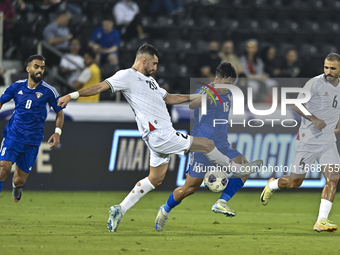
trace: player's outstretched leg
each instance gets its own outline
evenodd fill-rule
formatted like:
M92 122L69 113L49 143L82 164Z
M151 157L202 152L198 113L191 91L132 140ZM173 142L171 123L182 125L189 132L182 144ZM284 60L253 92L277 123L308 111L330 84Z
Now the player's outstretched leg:
M230 166L230 168L234 178L242 178L247 176L250 174L256 173L256 172L260 171L260 170L263 165L263 160L259 159L254 161L253 162L240 164L233 161L231 161Z
M123 216L121 210L121 206L119 205L113 205L115 206L111 206L109 210L109 218L107 223L108 225L109 232L116 232L119 224L121 221Z
M236 216L236 215L235 211L230 208L227 204L227 203L234 195L239 189L243 187L244 183L242 179L231 178L227 186L224 190L221 196L216 203L212 206L211 210L216 213L220 213L228 217L232 217Z
M270 178L267 183L260 197L261 202L264 206L268 204L271 197L274 193L276 190L283 189L289 189L298 188L302 184L305 177L305 174L300 174L292 173L289 175L285 175L281 177L278 179Z
M201 152L205 154L205 155L211 162L219 164L220 166L229 167L233 173L235 178L241 178L248 175L259 171L263 164L263 160L259 159L249 163L239 164L233 161L227 156L221 153L215 146L214 142L209 139L201 137L193 137L193 141L189 151L194 152Z

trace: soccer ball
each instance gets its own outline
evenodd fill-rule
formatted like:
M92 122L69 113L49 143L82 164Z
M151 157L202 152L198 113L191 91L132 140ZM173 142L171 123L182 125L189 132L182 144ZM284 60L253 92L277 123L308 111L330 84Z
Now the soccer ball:
M204 184L206 188L210 191L215 192L221 192L225 189L227 185L229 180L225 172L221 171L210 171L206 173L204 177Z

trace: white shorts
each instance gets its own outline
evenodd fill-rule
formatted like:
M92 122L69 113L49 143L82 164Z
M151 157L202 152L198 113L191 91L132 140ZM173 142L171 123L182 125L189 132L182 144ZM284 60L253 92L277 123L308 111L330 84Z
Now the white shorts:
M320 171L323 165L334 165L339 166L340 162L340 159L336 144L336 142L329 144L320 145L316 144L307 144L300 141L296 141L295 152L291 169L291 173L300 174L304 174L308 172L308 171L312 169L315 171ZM319 164L313 168L312 166L315 162L316 160Z
M182 155L190 149L194 137L176 131L174 128L164 128L162 129L157 129L152 131L146 136L145 141L150 150L150 166L155 167L168 163L170 160L170 155L175 154Z

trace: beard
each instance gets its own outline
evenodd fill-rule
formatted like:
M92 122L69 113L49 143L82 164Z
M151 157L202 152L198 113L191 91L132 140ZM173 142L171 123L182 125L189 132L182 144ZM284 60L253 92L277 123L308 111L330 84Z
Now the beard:
M146 76L152 76L152 75L154 72L154 70L149 70L145 69Z
M42 75L43 77L42 73L36 73L41 75L39 76L41 77L37 77L36 74L32 73L31 72L30 76L32 80L36 83L39 83L42 79Z

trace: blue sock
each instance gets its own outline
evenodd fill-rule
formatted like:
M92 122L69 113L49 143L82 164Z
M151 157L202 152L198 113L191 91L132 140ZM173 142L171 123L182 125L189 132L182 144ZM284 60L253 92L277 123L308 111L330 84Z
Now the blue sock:
M171 210L175 207L181 203L182 202L179 202L175 201L173 197L173 193L171 193L168 200L167 201L164 207L165 212L170 213Z
M226 200L224 201L229 201L239 189L243 187L244 184L242 180L237 178L231 178L227 186L223 192L220 198L221 199Z
M0 181L0 194L1 192L3 187L4 181Z

